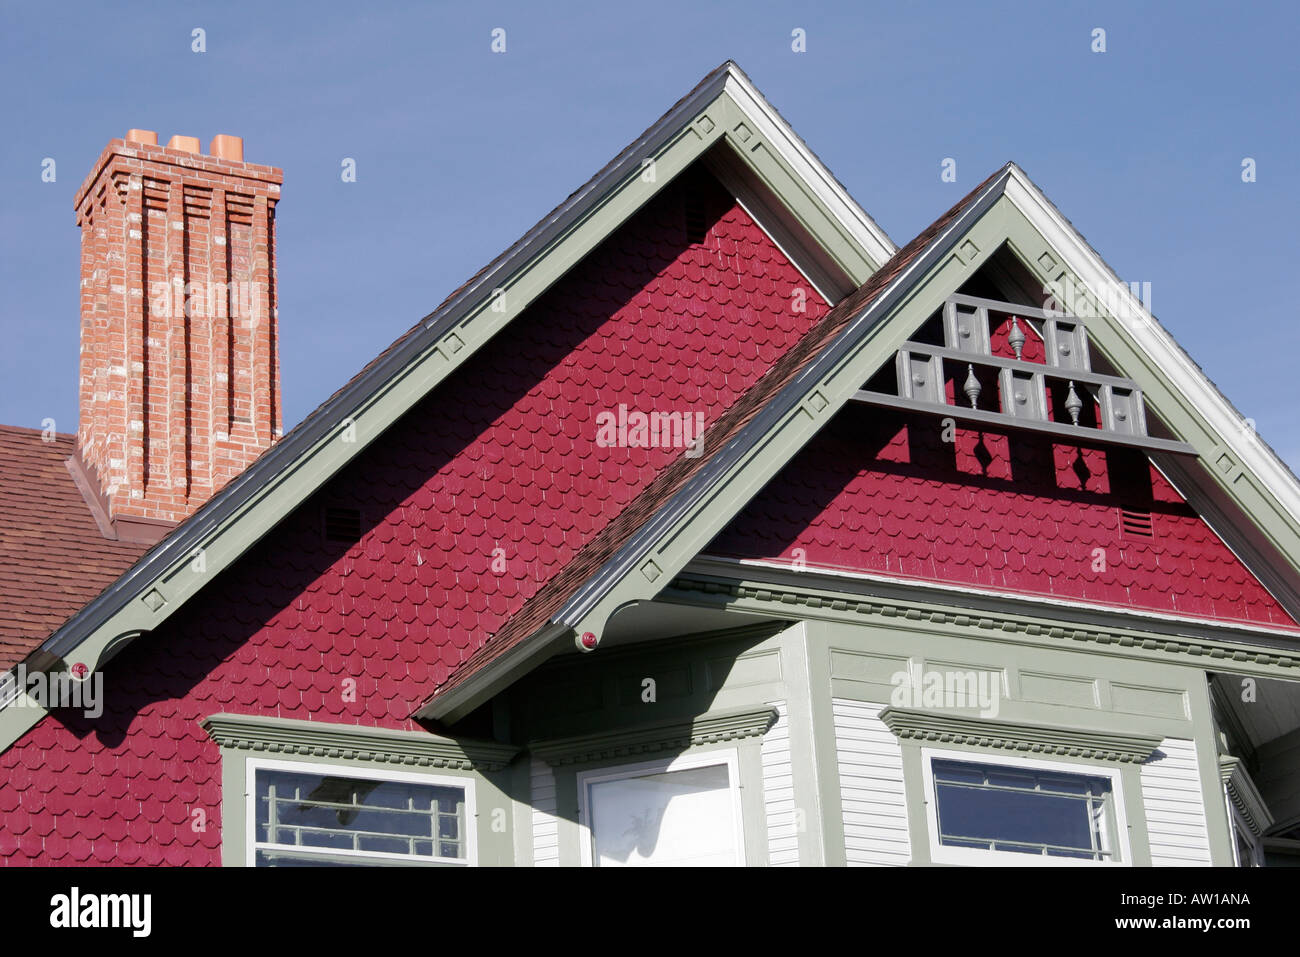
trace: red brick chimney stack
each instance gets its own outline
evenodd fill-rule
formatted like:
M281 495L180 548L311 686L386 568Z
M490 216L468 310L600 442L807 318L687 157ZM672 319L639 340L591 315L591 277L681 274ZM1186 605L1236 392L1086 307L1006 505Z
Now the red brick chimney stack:
M80 406L77 456L71 464L108 534L129 540L154 541L209 499L282 435L277 333L274 211L283 177L281 169L244 163L242 138L217 135L204 155L197 138L176 135L161 148L153 131L130 130L125 138L110 141L76 195L77 223L82 228Z

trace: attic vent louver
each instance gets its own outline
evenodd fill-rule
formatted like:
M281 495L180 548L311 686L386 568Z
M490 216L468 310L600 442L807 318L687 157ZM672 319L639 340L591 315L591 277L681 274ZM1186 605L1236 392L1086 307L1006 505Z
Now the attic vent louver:
M1120 530L1125 537L1134 537L1153 538L1154 534L1152 516L1150 512L1145 512L1120 509Z
M323 522L323 532L326 542L352 543L359 541L362 523L360 510L352 507L330 506L324 509Z
M707 235L709 226L707 213L703 197L696 190L688 190L685 195L684 202L684 212L686 228L686 239L689 244L695 245L703 243Z

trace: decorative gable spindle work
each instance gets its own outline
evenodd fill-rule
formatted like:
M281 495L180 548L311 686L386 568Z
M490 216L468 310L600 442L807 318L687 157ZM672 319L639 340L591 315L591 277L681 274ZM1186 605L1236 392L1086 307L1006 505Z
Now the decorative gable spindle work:
M952 295L942 310L943 346L915 341L904 342L896 357L897 394L862 389L853 396L857 401L910 411L934 413L972 423L1050 433L1067 440L1115 444L1186 455L1197 454L1187 443L1148 435L1142 392L1136 381L1092 371L1085 323L1076 317L1020 305L963 295ZM1016 357L994 354L989 312L1007 315L1010 326L1004 339ZM1030 334L1040 338L1045 361L1031 361L1023 355ZM1090 404L1096 415L1083 416ZM995 380L996 389L985 386Z

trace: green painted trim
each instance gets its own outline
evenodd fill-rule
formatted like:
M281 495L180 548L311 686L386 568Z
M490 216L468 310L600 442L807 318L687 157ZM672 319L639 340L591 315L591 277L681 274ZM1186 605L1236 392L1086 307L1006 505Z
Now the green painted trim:
M963 632L981 640L1052 645L1076 644L1100 653L1241 674L1300 680L1300 646L1293 653L1272 647L1128 628L1082 626L1040 616L968 610L921 600L912 601L781 585L761 580L738 581L685 575L674 580L661 596L661 600L726 608L762 614L780 614L847 622L881 621L893 627L925 632Z
M21 688L14 700L0 709L0 754L27 733L50 713L48 709L37 704Z
M1109 733L1083 728L1023 724L992 719L970 718L929 710L903 709L890 707L881 712L881 721L901 740L912 740L944 744L961 744L974 747L1139 764L1147 760L1163 739L1159 736Z
M821 768L818 750L814 698L812 691L809 640L806 624L800 622L783 632L781 642L782 667L786 686L785 703L789 742L794 804L797 811L802 811L803 827L797 831L798 857L801 866L823 866L826 862L824 831L821 822L825 814L821 790L818 784Z
M584 829L579 822L580 808L576 769L553 769L556 797L557 837L559 849L559 867L582 867L581 844L584 839Z
M912 856L908 866L941 867L967 866L947 863L936 863L932 858L929 825L929 810L923 766L925 761L924 750L935 744L925 739L900 739L909 836ZM1141 780L1141 764L1136 762L1116 762L1103 760L1098 762L1106 773L1114 774L1118 779L1127 832L1128 858L1117 861L1116 865L1136 867L1152 867ZM1000 749L987 749L954 740L946 745L956 750L968 751L972 762L997 763ZM1041 759L1050 763L1059 759L1049 756Z
M1127 828L1129 832L1129 848L1132 859L1132 867L1154 867L1151 855L1150 840L1142 781L1142 769L1140 765L1123 764L1121 768L1120 777L1124 793Z
M1212 862L1216 866L1234 866L1235 853L1230 811L1225 790L1219 774L1219 756L1217 731L1207 673L1203 669L1189 688L1188 702L1194 731L1193 738L1195 747L1200 788L1202 794Z
M529 760L520 760L510 765L504 783L506 796L510 802L513 842L514 861L517 866L534 866L533 817L530 765Z
M1256 836L1262 836L1274 823L1273 817L1240 758L1223 754L1219 759L1219 768L1220 778L1227 790L1229 797L1239 813Z
M554 767L625 758L662 751L762 737L777 719L775 708L765 706L707 713L687 720L672 720L647 724L638 727L532 742L528 746L530 752Z
M847 867L846 837L843 820L843 809L831 679L831 658L830 645L823 635L805 626L809 678L810 704L815 772L814 781L821 813L817 822L825 866Z
M247 834L246 805L249 793L248 760L253 759L271 760L288 764L337 766L341 776L358 771L393 770L472 781L474 792L473 818L466 823L475 830L478 866L505 866L515 864L518 825L510 792L516 766L502 767L499 763L508 749L492 743L456 741L438 737L433 751L412 742L418 733L359 728L302 721L217 714L200 723L221 746L222 807L206 810L209 823L220 820L223 866L247 867ZM531 841L531 821L526 838Z
M770 865L769 830L766 809L766 796L762 787L763 775L761 751L760 747L736 747L737 774L741 808L741 825L745 854L745 867ZM759 783L757 787L745 785L751 781ZM772 720L776 721L776 711L772 710Z
M200 724L211 738L223 747L251 752L334 758L346 761L360 761L430 768L495 771L506 767L519 752L519 748L498 743L448 738L420 732L407 732L288 719L225 714L221 713L205 718Z
M875 262L813 194L809 188L771 148L765 140L751 131L746 135L752 122L741 106L728 94L723 93L726 109L722 111L726 140L736 158L740 159L774 197L778 197L804 229L815 238L822 248L849 277L859 286L883 264Z
M221 808L207 810L209 821L214 819L213 811L219 812L222 843L222 864L226 867L247 867L247 839L246 804L248 793L246 786L246 752L221 747Z
M930 852L928 809L924 777L922 747L919 741L908 742L900 741L905 804L907 811L908 836L911 855L909 866L944 866L933 863ZM986 756L979 752L972 752L972 758L977 759Z
M1061 729L1095 737L1073 742L1089 752L1104 744L1142 739L1148 755L1168 737L1201 741L1207 737L1196 722L1196 686L1204 681L1204 670L1156 660L1140 661L1092 654L1089 649L1033 644L931 625L902 618L867 621L809 618L804 620L813 660L813 693L824 719L816 744L819 760L832 768L821 785L826 794L827 832L840 848L844 839L838 828L840 782L835 768L836 742L832 713L835 699L871 704L883 712L892 702L895 711L919 711L943 726L951 719L970 722L980 737L970 737L968 728L934 742L923 736L897 737L902 763L911 861L913 865L930 863L921 756L923 747L969 751L973 758L1026 757L1045 762L1093 763L1120 777L1131 853L1128 860L1137 865L1150 864L1141 775L1141 750L1133 761L1110 760L1108 755L1054 757L1049 753L994 747L982 738L991 730L1020 729L1051 729L1050 738L1061 739ZM951 708L937 714L896 696L898 672L977 671L1000 675L1003 683L992 720L976 720L969 709ZM1117 687L1167 693L1158 707L1115 699ZM1091 696L1060 695L1059 684L1073 679L1091 686ZM1029 677L1055 680L1054 686L1026 684ZM1205 803L1206 814L1213 816L1213 803Z

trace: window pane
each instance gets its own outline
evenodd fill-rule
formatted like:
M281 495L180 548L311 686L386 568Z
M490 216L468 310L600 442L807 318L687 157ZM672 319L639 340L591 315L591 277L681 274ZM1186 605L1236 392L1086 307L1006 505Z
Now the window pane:
M290 855L283 851L259 851L257 862L292 867L305 857L308 863L337 863L330 851L350 851L418 856L464 858L463 833L464 789L400 781L383 781L259 769L256 773L256 841L302 848Z
M735 866L738 862L733 801L727 765L711 766L663 772L589 784L588 790L595 863L601 866L671 865L676 866Z
M1110 849L1106 811L1110 782L1101 778L935 759L933 763L940 842L947 846L974 847L1009 852L1105 860Z

